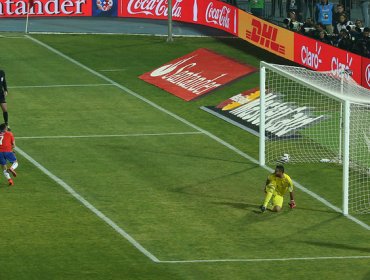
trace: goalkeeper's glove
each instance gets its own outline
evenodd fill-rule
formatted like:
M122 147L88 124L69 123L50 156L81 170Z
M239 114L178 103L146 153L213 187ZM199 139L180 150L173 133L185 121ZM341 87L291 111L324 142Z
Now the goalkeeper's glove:
M290 208L292 209L296 207L296 205L294 200L290 200L290 203L288 203Z

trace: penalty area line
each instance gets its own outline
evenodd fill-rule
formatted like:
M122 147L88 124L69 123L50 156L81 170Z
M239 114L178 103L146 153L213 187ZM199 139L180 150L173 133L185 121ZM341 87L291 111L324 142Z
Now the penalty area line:
M351 259L370 259L370 256L327 256L325 257L306 257L286 258L254 259L235 259L203 260L178 260L160 261L160 263L210 263L231 262L265 262L276 261L274 262L283 261L294 261L315 260L337 260L344 259L342 260Z
M7 88L16 89L20 89L37 88L54 88L71 87L90 87L107 86L112 86L112 84L107 84L104 83L100 84L79 84L61 85L43 85L25 86L11 86Z
M70 186L61 179L53 174L47 169L18 147L16 147L15 150L26 159L42 172L55 182L62 187L76 199L87 208L107 224L111 227L142 253L154 262L158 263L160 260L147 250L125 231L109 218L96 208L89 202L83 197L79 194Z
M55 139L76 138L99 138L120 137L136 137L157 136L166 136L187 135L197 135L202 134L204 133L197 131L193 131L195 132L181 132L175 133L177 132L169 133L151 133L133 134L129 134L109 135L80 135L60 136L31 136L17 137L17 139Z

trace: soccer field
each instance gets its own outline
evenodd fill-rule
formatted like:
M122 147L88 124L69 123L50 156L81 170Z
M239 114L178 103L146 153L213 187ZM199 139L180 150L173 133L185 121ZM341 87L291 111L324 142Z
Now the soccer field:
M260 60L280 63L279 59L236 39L196 38L176 38L173 44L167 44L165 38L116 35L30 35L3 33L1 39L1 68L6 71L9 93L7 99L11 126L16 138L19 167L14 187L9 188L4 177L0 187L0 204L2 215L0 222L0 279L272 279L370 279L370 215L358 215L354 217L359 223L345 217L333 209L341 207L341 172L337 167L313 164L286 166L286 172L303 187L296 190L297 209L291 210L285 205L281 214L259 213L258 207L263 197L262 190L268 171L257 166L258 138L199 109L203 106L215 105L244 90L258 86L260 76L256 73L192 102L185 102L137 78L144 73L199 48L207 48L257 67ZM314 197L301 189L313 191Z

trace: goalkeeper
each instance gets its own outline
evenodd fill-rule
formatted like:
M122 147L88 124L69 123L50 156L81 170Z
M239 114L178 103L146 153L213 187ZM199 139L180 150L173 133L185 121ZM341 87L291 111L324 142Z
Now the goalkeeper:
M283 203L283 197L288 190L290 194L290 201L289 205L291 209L295 208L296 206L294 199L293 186L292 180L289 175L284 173L284 166L280 165L277 165L274 172L268 176L265 187L265 198L263 203L260 207L260 211L264 212L268 209L274 212L278 212L282 209Z

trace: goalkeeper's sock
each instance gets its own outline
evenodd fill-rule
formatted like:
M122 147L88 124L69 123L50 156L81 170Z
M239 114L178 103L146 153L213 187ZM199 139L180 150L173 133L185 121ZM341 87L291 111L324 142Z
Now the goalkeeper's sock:
M267 204L268 204L273 194L272 192L267 191L266 196L265 194L265 199L263 203L263 206L267 208Z
M11 179L10 174L6 171L8 170L3 170L3 173L7 180Z

